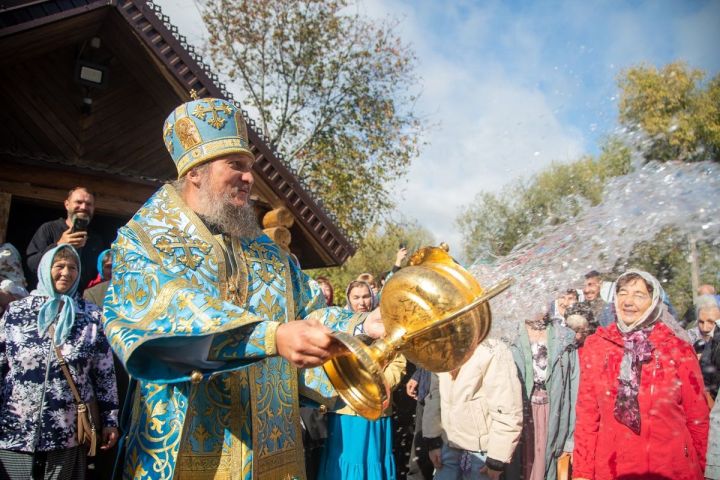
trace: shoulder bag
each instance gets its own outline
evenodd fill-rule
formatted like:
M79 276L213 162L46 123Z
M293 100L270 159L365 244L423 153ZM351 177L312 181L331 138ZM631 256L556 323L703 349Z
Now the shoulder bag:
M87 456L95 456L97 447L97 438L100 431L99 424L100 417L97 403L95 399L88 403L82 401L79 392L70 372L69 368L59 348L53 341L53 345L60 367L64 374L68 382L72 392L77 410L77 437L79 444L84 445L88 448ZM50 339L54 338L54 326L49 327Z

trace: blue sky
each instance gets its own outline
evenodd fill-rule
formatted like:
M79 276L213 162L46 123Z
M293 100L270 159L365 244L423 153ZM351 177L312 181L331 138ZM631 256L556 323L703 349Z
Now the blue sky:
M677 0L671 1L511 1L363 0L356 8L374 18L394 17L400 20L398 31L405 42L413 45L418 57L418 72L422 80L422 95L417 108L436 123L425 139L428 143L403 180L394 186L399 217L413 218L432 231L438 241L449 241L453 252L459 252L462 242L454 221L462 205L468 205L479 191L496 191L519 176L528 176L554 161L571 161L586 153L597 153L600 139L616 129L617 101L616 77L621 70L641 63L659 66L680 59L712 76L720 72L720 0L698 1ZM202 43L203 34L194 0L164 0L157 2L192 43Z
M479 76L490 70L495 70L527 89L537 88L546 97L562 123L583 130L587 148L595 152L599 137L614 127L616 118L615 79L621 69L643 61L659 66L679 58L710 71L717 72L720 64L717 47L720 43L720 2L710 2L548 2L500 1L494 2L424 3L415 21L429 38L426 42L434 47L439 54ZM392 8L403 17L416 2L399 2Z

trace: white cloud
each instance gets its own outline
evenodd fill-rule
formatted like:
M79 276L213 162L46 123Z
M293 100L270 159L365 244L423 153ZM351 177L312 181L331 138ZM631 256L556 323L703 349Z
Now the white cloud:
M162 12L170 18L171 23L178 27L179 33L187 38L190 44L197 48L201 47L203 42L208 36L207 30L203 21L196 1L192 0L153 0L157 4L162 8Z
M425 149L408 174L408 182L403 190L399 208L405 215L416 218L436 235L437 239L449 242L454 252L460 252L462 243L454 222L462 205L469 204L479 191L496 191L513 178L534 173L553 160L562 161L577 158L583 151L583 139L579 132L563 127L556 117L543 94L536 90L513 84L511 79L502 76L488 79L476 79L465 74L460 66L454 65L455 75L449 75L441 70L427 78L426 85L440 87L425 89L423 105L437 106L437 116L443 122L439 128L429 133L430 146Z
M718 46L720 42L720 2L714 1L709 3L696 13L676 20L674 36L678 39L676 54L678 58L684 59L692 66L717 71L720 67L720 54L718 54Z
M403 215L415 218L432 232L438 241L447 241L455 254L462 250L461 236L454 223L462 205L469 204L480 191L496 191L517 176L532 174L551 162L573 160L583 153L585 141L580 131L562 124L552 103L536 86L537 80L532 76L533 68L541 63L541 43L522 21L515 22L505 36L492 41L505 44L514 56L513 62L523 66L526 76L514 76L486 51L492 51L489 20L495 13L491 9L464 11L462 15L450 8L446 21L457 28L428 32L427 19L417 18L416 9L403 5L385 3L385 10L405 19L401 25L403 40L412 43L419 56L419 72L423 80L423 92L418 108L440 124L428 132L426 140L430 143L411 167L405 185L397 190L398 209ZM571 81L562 72L546 67L560 88Z

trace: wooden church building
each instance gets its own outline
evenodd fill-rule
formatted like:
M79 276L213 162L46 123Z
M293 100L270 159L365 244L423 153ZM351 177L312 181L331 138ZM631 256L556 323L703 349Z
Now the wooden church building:
M81 185L96 193L96 211L92 227L101 234L109 247L117 231L164 182L175 179L178 174L161 138L164 119L179 104L189 100L192 89L202 97L210 96L234 101L232 97L157 6L140 0L72 0L20 1L0 0L0 243L4 238L23 253L37 227L44 222L65 216L63 202L70 188ZM249 139L256 159L254 170L256 181L252 194L262 225L275 240L296 255L304 269L340 265L354 252L354 247L284 162L280 154L272 150L252 120L248 120Z

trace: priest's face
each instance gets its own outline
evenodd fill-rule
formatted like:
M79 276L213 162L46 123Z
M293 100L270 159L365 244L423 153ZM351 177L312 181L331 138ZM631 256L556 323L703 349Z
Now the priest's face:
M251 171L253 161L251 157L242 155L233 155L224 157L198 167L189 174L194 178L193 183L197 189L197 200L196 211L208 222L224 233L234 236L249 238L255 238L260 232L256 215L249 196L252 185L254 181Z
M216 194L221 194L229 206L242 207L248 204L249 200L250 191L254 182L254 178L252 172L253 158L247 155L233 154L218 159L210 163L208 179L210 189Z

